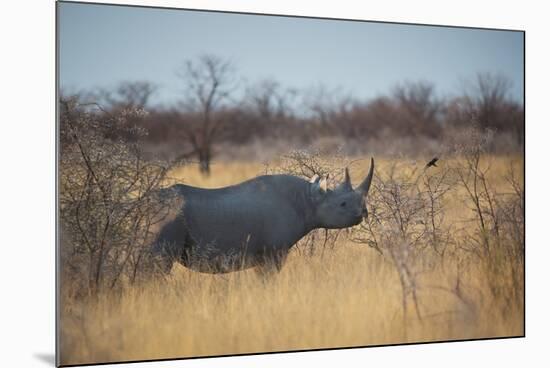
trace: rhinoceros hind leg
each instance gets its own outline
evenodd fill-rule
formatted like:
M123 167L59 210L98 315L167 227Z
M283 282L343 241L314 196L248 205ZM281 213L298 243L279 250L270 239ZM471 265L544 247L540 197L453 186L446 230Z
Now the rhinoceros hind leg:
M269 254L271 255L265 257L258 265L255 269L256 273L263 279L268 279L272 276L280 272L286 260L287 252L280 251L274 254Z
M179 248L172 242L161 241L154 244L152 251L153 257L157 271L163 274L169 274L173 266L174 262L178 261L181 257L181 252Z

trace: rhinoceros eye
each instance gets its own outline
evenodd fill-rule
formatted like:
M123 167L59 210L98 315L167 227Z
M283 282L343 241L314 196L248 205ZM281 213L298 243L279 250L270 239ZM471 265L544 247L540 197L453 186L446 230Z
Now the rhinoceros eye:
M345 201L340 204L341 207L345 207L346 206L346 202Z

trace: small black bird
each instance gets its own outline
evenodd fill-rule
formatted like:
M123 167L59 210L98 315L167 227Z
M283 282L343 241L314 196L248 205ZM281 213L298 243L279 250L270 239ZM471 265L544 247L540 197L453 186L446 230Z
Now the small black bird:
M436 162L438 161L438 157L434 157L433 159L426 164L426 168L430 167L431 166L437 167Z

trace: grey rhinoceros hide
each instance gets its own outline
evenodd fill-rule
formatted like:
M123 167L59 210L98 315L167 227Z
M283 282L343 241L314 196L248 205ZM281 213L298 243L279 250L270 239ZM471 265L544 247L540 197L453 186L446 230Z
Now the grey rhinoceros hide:
M292 246L304 236L315 228L342 228L358 225L367 214L365 200L373 175L374 162L371 158L371 165L368 176L356 189L352 188L347 168L344 182L332 191L326 187L326 179L314 178L310 181L291 175L263 175L234 186L216 189L206 189L180 184L165 189L183 200L175 217L161 228L153 246L153 253L160 259L164 271L169 271L176 260L189 268L200 272L217 273L231 272L257 266L279 270Z

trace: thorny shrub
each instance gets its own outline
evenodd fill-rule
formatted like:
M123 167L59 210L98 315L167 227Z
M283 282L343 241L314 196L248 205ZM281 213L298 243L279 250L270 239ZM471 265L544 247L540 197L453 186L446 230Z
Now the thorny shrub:
M473 126L465 131L464 144L449 149L450 153L438 167L428 167L416 161L398 160L382 167L377 166L367 201L369 216L359 226L342 230L315 230L298 243L298 250L311 255L318 251L325 252L328 245L331 249L340 237L346 237L354 242L367 245L379 253L393 265L401 282L403 318L406 323L411 311L420 322L428 313L419 301L423 292L431 289L453 294L466 310L475 314L476 307L465 293L463 273L472 267L480 268L484 283L494 298L497 309L503 316L513 308L523 309L524 231L524 191L522 182L511 163L505 178L509 189L497 191L488 176L491 167L490 156L485 154L492 143L493 132ZM336 185L343 179L343 167L354 162L339 152L335 155L325 155L319 150L298 150L282 157L280 165L275 168L266 167L266 173L287 173L308 179L315 174L329 177L329 184ZM437 267L457 270L453 285L426 285L421 283L421 276ZM447 206L450 200L460 200L467 210L465 217L458 220L448 216Z
M60 99L60 137L59 192L61 279L63 291L75 295L93 295L102 290L114 289L126 283L134 283L153 269L154 265L148 251L156 225L166 217L171 207L172 199L168 196L158 196L159 190L169 168L160 162L144 159L140 141L146 132L129 124L130 118L144 113L138 109L124 110L114 115L101 110L99 106L79 104L77 99Z

